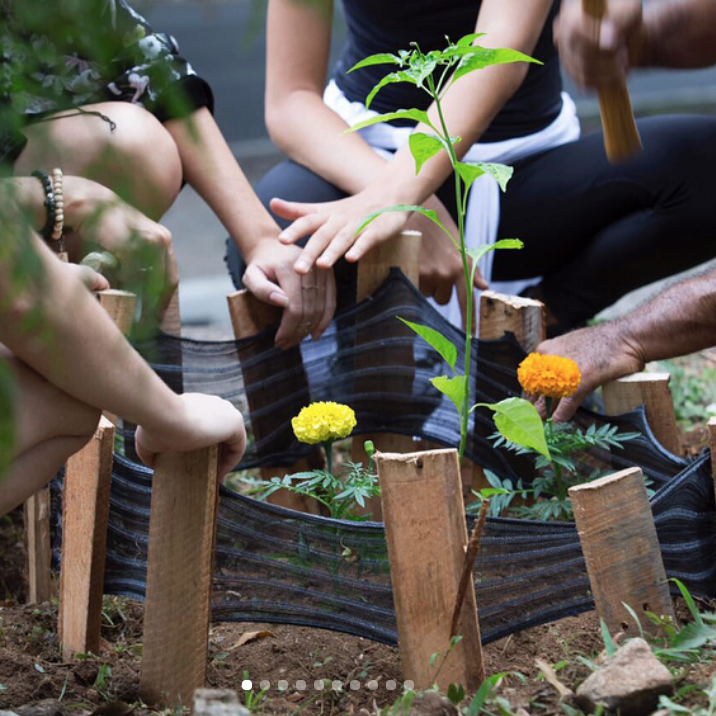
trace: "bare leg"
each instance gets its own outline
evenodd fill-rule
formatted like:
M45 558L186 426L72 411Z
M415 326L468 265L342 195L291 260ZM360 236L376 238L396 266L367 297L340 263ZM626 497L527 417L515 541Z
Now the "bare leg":
M109 102L82 107L88 112L99 112L113 121L116 126L113 132L107 121L94 114L59 113L55 119L31 125L26 131L28 144L14 166L15 175L28 175L35 169L42 168L48 171L57 165L66 173L91 179L106 186L154 220L158 220L174 202L181 188L182 180L182 166L178 149L172 136L156 118L142 107L124 102Z
M15 455L8 473L0 484L0 517L19 505L51 480L67 459L87 443L95 431L100 415L99 411L72 398L55 387L30 368L11 357L3 349L0 354L3 360L8 360L14 373L17 393L15 422L16 426L16 436Z

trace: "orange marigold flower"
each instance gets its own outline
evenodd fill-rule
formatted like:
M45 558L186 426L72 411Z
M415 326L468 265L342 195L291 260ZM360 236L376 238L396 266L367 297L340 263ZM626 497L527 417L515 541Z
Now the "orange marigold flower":
M543 355L531 352L518 367L518 380L525 391L533 395L541 395L552 398L563 398L573 395L580 385L581 375L578 365L571 359L554 355Z

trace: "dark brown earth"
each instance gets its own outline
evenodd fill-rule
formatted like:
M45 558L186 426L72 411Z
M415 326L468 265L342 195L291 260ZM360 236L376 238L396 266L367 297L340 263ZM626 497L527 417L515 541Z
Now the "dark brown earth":
M126 716L127 709L116 707L108 712L100 708L118 701L130 705L135 716L146 716L157 713L141 705L138 694L142 630L142 605L124 599L106 598L102 631L103 647L99 656L87 655L63 663L58 651L56 627L57 605L24 606L23 554L20 525L21 514L0 522L0 587L4 596L0 608L0 711L49 699L59 700L66 715ZM253 680L255 696L263 679L271 683L271 689L252 711L258 714L325 716L371 716L397 699L402 687L397 650L360 638L310 628L249 624L216 624L211 633L209 685L240 690L243 679ZM516 708L523 707L531 714L564 714L553 688L539 678L535 657L554 665L561 681L573 690L590 672L578 658L595 659L603 647L595 614L587 614L528 630L485 647L487 673L518 672L528 678L524 685L516 675L504 679L499 692ZM708 683L716 671L713 662L685 667L679 674L679 686ZM238 646L241 636L254 631L270 631L271 635ZM706 702L696 690L685 702ZM344 684L339 692L330 687L334 680ZM355 692L348 686L351 679L361 683ZM371 679L378 683L374 691L365 686ZM322 691L315 690L316 680L327 685Z

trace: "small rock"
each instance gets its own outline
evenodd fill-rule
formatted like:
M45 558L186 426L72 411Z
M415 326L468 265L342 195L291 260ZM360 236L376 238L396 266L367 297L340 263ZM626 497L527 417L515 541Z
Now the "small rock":
M32 705L27 705L19 707L14 707L18 716L62 716L63 712L62 706L60 702L53 699L48 699L39 701Z
M194 693L194 709L193 711L195 716L251 716L249 711L239 703L237 692L231 690L207 689L197 689Z
M643 639L636 638L629 641L612 656L607 659L605 664L587 678L577 690L577 700L582 707L593 711L599 703L609 709L618 711L625 716L640 716L652 713L657 706L659 696L671 693L673 689L673 679L669 671L653 654L649 646Z
M427 692L416 696L410 707L409 716L459 716L458 710L448 699L437 693L433 692Z

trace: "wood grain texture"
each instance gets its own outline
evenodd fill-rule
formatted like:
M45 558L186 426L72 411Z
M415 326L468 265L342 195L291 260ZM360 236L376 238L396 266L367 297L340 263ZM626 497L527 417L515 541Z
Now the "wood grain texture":
M245 289L227 296L227 301L234 334L237 340L257 335L268 328L279 324L282 316L282 309L260 301ZM296 495L284 490L280 490L269 497L268 502L295 510L315 514L320 514L319 504L311 498ZM298 460L294 465L288 466L262 467L261 472L262 478L266 480L312 469L322 462L317 449L312 457ZM282 367L288 370L298 362L303 362L299 346L286 350L275 359L278 361L277 370ZM264 430L273 430L272 424L252 420L251 424L255 438L260 439ZM248 390L247 395L250 411L259 411L262 407L261 398ZM251 384L251 374L245 368L242 359L242 369L245 385ZM281 416L271 416L272 421L281 420L288 421L293 415L286 414ZM308 383L306 378L306 393L308 393ZM272 401L274 396L269 396Z
M373 294L387 279L392 268L399 268L414 286L419 286L419 266L422 241L422 233L414 231L403 231L392 239L373 248L359 262L356 300L361 301ZM368 457L363 446L366 441L372 441L378 451L389 453L412 453L419 449L412 436L388 433L376 433L357 436L352 441L352 462L368 465ZM382 505L379 496L366 501L366 507L357 512L370 515L373 520L378 521L382 520ZM382 354L377 353L370 355L362 354L358 369L377 367L386 359ZM414 361L412 349L402 350L403 356L390 355L391 362L397 361L406 366L412 365ZM371 329L364 331L357 331L356 340L358 344L375 340ZM406 376L411 384L413 377ZM368 385L366 389L370 391L372 386ZM429 449L435 446L425 445Z
M680 434L676 419L675 411L669 386L670 378L668 373L644 373L627 376L604 386L603 395L606 415L620 415L636 408L641 405L645 406L648 423L655 437L662 446L677 456L681 454Z
M410 454L378 454L376 460L382 490L383 510L402 665L405 678L414 681L416 690L427 689L434 683L437 665L430 666L430 654L446 651L450 640L451 617L458 592L468 538L461 489L457 450L436 450ZM468 691L475 690L484 679L484 671L474 586L472 581L466 591L458 632L463 638L448 657L438 679L439 685L445 690L450 683L463 684Z
M716 417L711 417L708 422L709 443L709 447L711 455L711 460L712 474L715 488L716 490Z
M132 293L124 291L109 289L98 293L98 299L101 305L107 312L115 324L119 327L123 334L127 336L130 334L135 315L136 305L136 295Z
M617 163L627 161L640 153L642 149L642 143L634 117L631 101L625 77L622 81L610 86L600 87L598 91L606 154L610 162ZM583 0L584 12L600 20L607 13L607 0ZM595 31L599 33L599 25L595 25Z
M100 634L106 546L115 428L109 420L102 418L93 438L84 448L69 459L66 466L63 493L63 536L59 607L59 638L64 660L70 660L75 653L99 653Z
M581 542L592 592L599 616L604 620L612 634L623 630L632 635L638 634L638 627L623 605L627 604L639 615L643 627L656 629L647 617L641 618L644 611L675 617L656 531L641 468L631 468L570 489L569 493Z
M43 603L50 600L52 596L51 555L51 539L50 522L51 510L49 485L40 490L26 501L24 505L24 519L25 541L27 556L28 594L28 603L33 604Z
M217 462L218 448L212 447L185 454L164 454L157 457L152 490L142 667L140 685L141 696L147 703L173 706L191 704L194 690L205 686L211 605L211 593L218 496Z
M524 351L528 353L533 351L539 343L546 339L545 307L543 303L532 299L497 293L489 290L483 292L480 297L480 312L479 335L481 340L499 340L508 332L514 333L517 341Z

